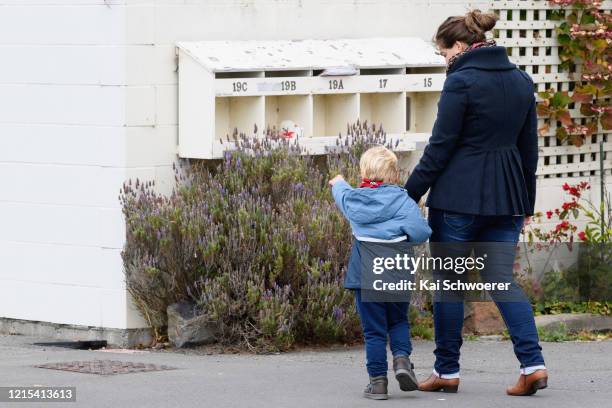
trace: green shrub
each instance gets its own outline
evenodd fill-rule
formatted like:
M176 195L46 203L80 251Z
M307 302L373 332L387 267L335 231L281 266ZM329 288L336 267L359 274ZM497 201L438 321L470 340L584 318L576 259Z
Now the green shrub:
M564 323L560 323L560 324L548 329L540 327L537 328L538 336L541 341L548 342L560 342L572 340L569 334L566 326Z
M410 332L411 338L417 338L427 340L434 340L433 320L432 312L424 311L420 311L413 307L409 311Z
M582 302L560 301L541 301L533 305L535 315L543 315L567 313L589 313L610 316L612 309L612 302L602 302L592 301Z
M190 299L198 305L200 313L219 326L219 342L242 345L256 351L285 350L297 343L353 342L361 337L352 294L341 287L351 245L350 227L335 206L327 182L330 177L341 171L350 182L357 181L359 155L371 143L387 143L383 131L359 123L348 128L348 137L338 139L338 151L322 157L300 155L300 147L293 144L277 142L268 137L262 142L254 142L241 135L233 140L239 148L214 165L196 161L182 163L176 170L176 186L169 197L156 193L153 183L127 182L120 193L127 226L127 240L123 253L127 287L136 304L159 338L165 336L167 306L179 300Z

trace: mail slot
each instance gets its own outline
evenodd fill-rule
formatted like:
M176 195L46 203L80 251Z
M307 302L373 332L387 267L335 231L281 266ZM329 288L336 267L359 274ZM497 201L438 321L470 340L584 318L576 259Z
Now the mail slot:
M396 37L355 39L276 41L216 41L182 42L177 44L179 63L179 157L210 159L222 157L224 151L232 148L231 137L235 129L248 135L261 136L266 129L275 129L281 137L294 138L312 154L322 154L326 145L335 145L338 134L345 134L347 124L360 120L383 127L389 138L398 140L398 150L414 150L416 142L426 140L435 119L438 98L445 78L443 58L435 54L433 46L419 38Z

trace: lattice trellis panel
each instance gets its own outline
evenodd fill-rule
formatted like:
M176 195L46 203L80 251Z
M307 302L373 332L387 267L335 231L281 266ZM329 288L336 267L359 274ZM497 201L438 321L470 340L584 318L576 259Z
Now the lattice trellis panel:
M547 0L492 0L490 8L500 16L494 35L498 44L507 47L509 56L512 61L532 76L538 92L553 89L559 91L572 91L575 84L575 78L579 78L579 71L563 72L558 68L561 62L558 55L559 46L555 29L561 22L549 20L551 10L562 8L557 6L551 6ZM604 140L604 174L612 174L612 131L600 129L597 133L587 139L581 147L570 146L561 142L555 137L556 123L550 123L550 130L539 138L540 156L538 174L539 178L591 176L599 174L600 164L599 141ZM579 106L572 104L569 107L572 118L577 119L584 125L585 118L580 112ZM612 0L607 0L602 3L601 9L608 13L612 10ZM538 128L542 128L549 119L539 118ZM566 9L567 14L572 10Z

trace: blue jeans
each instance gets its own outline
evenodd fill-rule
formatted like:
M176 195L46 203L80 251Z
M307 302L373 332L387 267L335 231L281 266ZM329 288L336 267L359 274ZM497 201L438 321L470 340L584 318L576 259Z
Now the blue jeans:
M364 335L366 354L366 366L369 376L374 377L387 375L388 366L387 361L387 337L389 337L391 351L393 356L410 356L412 349L410 338L408 316L409 302L362 302L360 289L354 290L357 311L360 317Z
M473 242L488 243L492 242L509 243L505 247L511 250L497 251L494 257L489 257L488 261L496 264L496 274L501 270L507 280L512 283L514 291L520 292L524 300L518 301L500 301L491 293L508 329L515 354L522 368L544 365L544 360L542 354L531 305L518 285L514 281L512 275L515 256L514 247L518 241L524 218L523 216L487 216L464 214L429 208L429 221L432 232L430 242ZM464 301L450 301L448 302L434 302L433 308L436 348L434 352L436 359L434 367L436 373L450 375L459 373L460 348L462 344L462 329L464 317ZM481 277L485 282L490 279L482 271Z

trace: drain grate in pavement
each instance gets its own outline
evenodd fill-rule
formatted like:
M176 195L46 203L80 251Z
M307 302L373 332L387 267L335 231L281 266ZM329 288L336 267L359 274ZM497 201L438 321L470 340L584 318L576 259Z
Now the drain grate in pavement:
M33 345L42 346L46 346L61 347L77 349L86 350L90 349L95 350L100 349L107 346L107 340L88 340L86 341L65 341L43 342L39 342L33 343Z
M109 360L95 360L91 361L75 361L55 363L50 363L38 365L34 367L90 374L106 375L125 374L143 372L174 370L176 367L146 363Z

